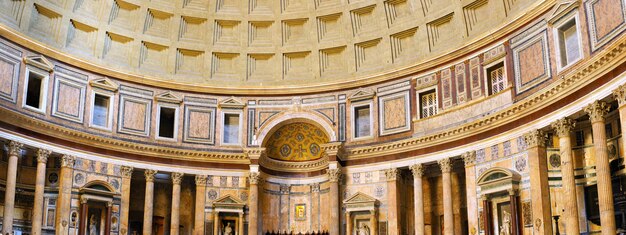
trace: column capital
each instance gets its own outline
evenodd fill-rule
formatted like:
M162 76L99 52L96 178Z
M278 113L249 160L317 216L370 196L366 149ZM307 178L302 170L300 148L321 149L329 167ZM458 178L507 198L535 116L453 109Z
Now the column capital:
M518 190L516 189L508 189L507 191L509 195L510 196L514 196L518 194Z
M20 154L21 149L23 148L23 144L19 142L11 140L8 144L8 155L11 156L19 156Z
M80 199L80 204L86 204L88 202L88 198L87 198L83 196L81 196Z
M106 204L108 208L111 208L113 206L113 202L112 201L108 201Z
M626 104L626 85L620 85L617 89L613 90L612 94L615 100L616 99L618 102L618 104L620 107Z
M183 177L184 175L184 173L177 172L173 172L171 175L173 184L180 185Z
M524 136L525 143L526 141L528 147L545 147L546 141L546 136L544 132L540 130L536 129L522 135Z
M48 158L51 153L51 151L46 149L37 149L37 159L38 163L46 163Z
M420 178L422 177L424 173L423 164L419 163L412 165L408 168L410 169L412 173L415 178Z
M207 180L207 176L205 175L196 175L195 177L195 181L196 185L201 186L206 186Z
M251 172L248 174L248 178L251 185L257 185L261 182L262 178L260 174L260 172Z
M130 166L121 166L120 169L121 176L124 178L131 178L134 168Z
M488 201L489 200L489 196L486 194L482 194L480 197L481 200L484 201Z
M320 184L318 183L312 183L311 185L310 183L311 192L319 193L320 191Z
M610 107L606 102L596 100L583 109L589 115L591 123L598 122L603 122L605 119L605 115L609 113Z
M398 179L399 177L400 172L399 171L397 168L388 168L390 169L385 169L384 172L385 176L387 181L394 181Z
M146 169L144 172L145 177L147 182L153 182L154 180L154 176L156 175L157 171L152 169Z
M476 159L476 151L470 151L463 153L461 156L464 162L465 166L466 167L470 167L475 165Z
M342 173L340 168L337 168L333 169L328 169L327 171L327 175L329 179L330 182L338 182L340 180Z
M558 137L569 137L571 132L575 126L576 122L574 120L567 118L562 118L553 122L551 125L557 134Z
M320 144L320 147L323 152L323 154L333 161L342 156L343 152L343 142L329 142L331 143Z
M61 165L62 167L66 167L73 168L75 161L75 157L73 156L67 155L63 155L61 159Z
M262 147L256 147L254 148L244 148L244 154L250 159L254 159L258 160L259 159L265 154L266 150L266 148Z
M452 166L450 158L445 158L437 161L441 169L442 173L450 173L452 169Z

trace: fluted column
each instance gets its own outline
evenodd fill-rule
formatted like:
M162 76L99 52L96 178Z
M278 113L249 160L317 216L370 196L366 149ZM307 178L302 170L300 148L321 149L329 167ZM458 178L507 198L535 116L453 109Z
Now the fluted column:
M327 175L328 173L328 177L330 186L330 209L329 232L330 235L339 235L340 233L339 204L339 181L341 177L341 169L336 168L334 169L329 169Z
M5 195L4 205L3 226L3 234L12 233L13 229L14 207L16 187L16 182L18 163L18 159L23 144L15 141L10 141L8 145L9 154L8 155L8 162L7 175Z
M524 135L525 142L527 143L527 152L529 164L530 178L530 187L532 203L533 226L536 234L545 235L549 235L553 234L552 229L551 209L548 182L547 159L547 154L545 145L546 141L546 136L541 130L534 130Z
M594 103L590 104L585 108L585 112L589 114L592 127L594 150L596 158L596 172L597 178L598 200L600 212L601 229L603 235L616 234L616 229L614 203L609 160L607 149L605 127L605 120L604 116L608 113L610 106L604 102L600 101L595 101Z
M461 157L463 158L465 165L465 176L466 196L467 208L468 230L470 235L478 234L479 229L478 220L478 203L477 197L476 182L475 163L476 155L475 151L471 151L464 153Z
M420 163L414 165L410 166L410 169L413 174L414 180L414 211L415 235L425 235L424 218L424 207L423 184L423 165Z
M129 214L130 206L129 208L131 188L130 186L133 169L133 167L127 166L121 166L120 171L122 177L121 194L121 199L120 220L120 235L127 235L128 231L128 226Z
M248 176L250 184L249 195L248 199L249 209L249 214L248 221L249 219L248 230L248 234L252 235L253 234L259 234L258 230L259 224L259 193L258 186L261 180L262 180L259 172L250 172L249 176Z
M399 170L396 168L385 169L384 173L386 177L387 182L387 186L388 212L388 235L395 235L400 234L400 226L399 219L400 215L399 210L399 204L398 199L399 197L398 192L398 188Z
M575 167L572 153L571 132L575 125L575 121L567 118L562 118L551 124L559 138L559 145L561 160L562 184L564 203L564 210L562 215L565 222L566 234L580 234L579 221L579 217L575 178Z
M45 183L46 163L51 151L43 149L37 149L37 161L35 189L34 202L33 206L32 227L32 231L31 229L33 235L40 235L41 233L42 218L43 210L44 193Z
M184 174L182 173L175 172L171 174L173 186L172 187L172 207L171 218L170 235L179 235L179 226L180 204L180 198L181 184L182 178Z
M73 168L75 161L75 157L67 155L63 155L61 161L61 167L59 181L59 194L57 200L56 210L55 217L55 234L60 235L67 235L69 232L69 221L71 201L72 180L73 176Z
M152 233L153 206L154 206L153 202L154 192L154 177L157 172L156 170L146 169L144 173L146 181L145 191L144 210L143 231L143 235L151 235Z
M449 158L445 158L438 161L441 168L442 174L443 199L444 215L444 228L443 235L454 235L454 219L452 199L451 174L451 170L452 166Z
M195 180L196 185L195 206L194 226L193 235L202 235L206 233L204 231L205 227L205 207L206 199L205 195L206 191L207 176L203 175L196 175ZM216 223L217 221L213 222ZM248 233L251 234L253 233Z

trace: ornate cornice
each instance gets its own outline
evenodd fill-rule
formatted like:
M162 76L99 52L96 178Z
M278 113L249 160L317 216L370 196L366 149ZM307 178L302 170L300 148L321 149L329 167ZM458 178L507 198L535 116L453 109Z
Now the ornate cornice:
M440 166L442 172L445 173L450 173L452 169L451 159L449 158L444 158L437 161L439 166Z
M474 151L470 151L463 153L461 156L464 162L465 166L466 167L470 167L475 165L476 159L476 152Z
M418 163L413 165L412 165L408 168L410 169L412 173L415 178L419 178L423 177L424 172L423 165L424 164Z
M133 170L133 167L129 166L121 166L120 168L120 172L122 176L122 177L127 178L131 178Z
M8 144L8 155L11 156L20 156L21 149L23 148L23 144L19 142L15 141L10 141Z
M331 143L320 144L320 147L323 152L323 154L329 158L331 158L335 157L341 159L342 159L343 154L344 146L343 142L329 142Z
M544 132L537 129L524 134L523 137L525 141L527 144L528 148L537 147L545 147L546 141L546 136Z
M205 175L196 175L195 178L195 182L197 186L206 186L207 180L208 177Z
M558 137L569 137L571 133L571 132L575 126L576 122L574 120L567 118L563 118L557 120L551 124L552 128L554 129L557 134Z
M61 167L73 168L74 166L75 161L75 157L73 156L67 155L63 155L61 159Z
M396 168L389 168L391 169L387 169L383 170L387 181L394 181L398 179L400 175L400 173L398 169Z
M172 180L173 184L175 184L180 185L182 181L184 174L184 173L177 172L173 172L171 175Z
M257 147L253 148L245 148L243 149L245 156L249 159L259 159L264 156L266 152L266 148L262 147Z
M37 159L38 163L43 163L45 164L47 162L48 158L51 153L51 151L46 149L37 149Z
M261 176L259 172L250 172L248 176L249 181L251 185L258 185L262 180Z
M333 169L328 169L327 172L327 176L330 182L337 182L341 179L342 173L341 174L341 169L337 168Z
M259 165L272 170L284 172L306 172L319 171L327 168L329 163L328 158L326 156L319 159L308 161L297 162L293 161L284 161L268 158L270 157L264 157L259 160Z
M584 110L589 116L591 123L598 122L603 122L605 121L605 117L608 113L610 109L610 104L609 106L606 102L600 101L595 101L587 106Z
M147 182L153 182L154 180L154 176L156 175L157 171L152 169L148 169L144 170L144 172L145 177L146 181Z

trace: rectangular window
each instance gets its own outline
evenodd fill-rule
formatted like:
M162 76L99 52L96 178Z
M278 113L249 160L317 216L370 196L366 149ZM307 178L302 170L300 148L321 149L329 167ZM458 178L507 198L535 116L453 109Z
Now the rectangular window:
M575 133L576 141L576 146L583 146L584 144L584 133L581 129L580 131L576 131Z
M225 115L224 113L223 138L223 143L228 144L237 144L239 143L240 121L239 114L227 113Z
M43 112L45 108L45 83L46 77L42 75L35 73L29 70L28 73L26 88L26 95L24 103L26 107L30 107Z
M576 18L572 18L557 28L557 32L559 52L560 66L562 68L580 59L581 55L579 40L576 23Z
M489 91L489 95L492 95L497 93L505 89L507 84L506 85L506 80L504 70L504 64L505 63L501 62L487 69L487 73L488 79L487 79Z
M175 138L176 128L176 115L177 110L174 108L164 107L160 107L159 111L158 136L164 138Z
M435 90L431 90L431 91L420 93L420 108L421 112L420 114L420 118L424 118L432 116L437 114L437 98Z
M95 94L94 96L92 114L92 125L105 128L109 128L110 126L109 120L110 114L110 97L103 95L99 94Z
M364 106L354 107L354 116L355 114L354 121L354 134L355 138L365 137L371 135L371 126L370 105L366 105Z

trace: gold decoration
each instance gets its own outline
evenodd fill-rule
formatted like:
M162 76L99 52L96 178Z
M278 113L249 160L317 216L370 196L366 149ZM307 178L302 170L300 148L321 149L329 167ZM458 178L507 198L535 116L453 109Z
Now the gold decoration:
M323 155L321 145L328 142L329 138L324 131L314 125L302 122L297 122L282 127L274 132L265 146L267 150L267 156L273 159L285 161L308 161L320 159Z

